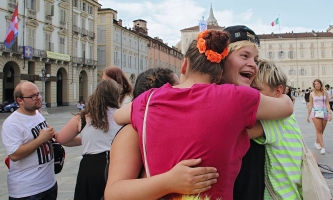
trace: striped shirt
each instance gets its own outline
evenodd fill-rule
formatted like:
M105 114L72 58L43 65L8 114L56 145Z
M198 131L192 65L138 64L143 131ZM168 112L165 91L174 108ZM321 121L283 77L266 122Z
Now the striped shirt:
M302 153L302 136L297 122L293 113L289 118L278 120L268 120L260 121L266 136L254 139L257 143L265 145L266 149L265 156L265 176L278 199L289 200L302 199L301 175ZM265 188L264 195L265 200L272 198L267 188Z

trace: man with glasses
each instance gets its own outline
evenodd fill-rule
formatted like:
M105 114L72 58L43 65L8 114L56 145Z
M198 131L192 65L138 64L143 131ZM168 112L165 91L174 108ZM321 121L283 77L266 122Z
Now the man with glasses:
M35 200L55 200L57 197L57 185L54 173L54 157L52 145L50 141L55 133L54 129L46 124L45 118L36 110L41 109L42 103L41 95L36 85L30 82L21 82L16 87L14 91L14 98L20 108L10 115L4 122L2 126L2 141L5 149L10 159L9 169L7 177L8 192L10 200L14 199Z

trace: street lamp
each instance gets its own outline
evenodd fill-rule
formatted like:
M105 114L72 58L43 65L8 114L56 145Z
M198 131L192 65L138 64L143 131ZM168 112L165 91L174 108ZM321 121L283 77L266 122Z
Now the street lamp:
M46 74L45 75L46 71L44 67L41 71L43 73L39 74L40 79L41 77L42 85L42 104L41 113L44 115L48 115L47 108L46 109L45 94L45 88L44 86L46 81L49 79L50 75L51 74Z

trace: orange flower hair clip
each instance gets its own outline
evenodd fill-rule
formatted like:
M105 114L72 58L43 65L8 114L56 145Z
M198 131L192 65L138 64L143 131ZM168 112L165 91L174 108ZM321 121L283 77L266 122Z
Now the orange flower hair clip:
M224 59L228 54L228 47L225 48L221 54L218 53L214 51L210 50L206 50L207 48L205 43L205 39L203 39L205 36L209 34L209 31L207 30L204 31L199 33L197 37L197 47L200 53L205 53L206 56L209 61L216 63L220 63L220 61Z

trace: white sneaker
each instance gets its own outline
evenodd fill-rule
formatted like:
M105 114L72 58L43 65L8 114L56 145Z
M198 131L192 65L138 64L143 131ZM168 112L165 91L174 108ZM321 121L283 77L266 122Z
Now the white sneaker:
M316 149L320 150L321 148L320 144L315 142L314 145L316 148Z
M321 148L320 154L321 153L323 156L325 153L325 148Z

